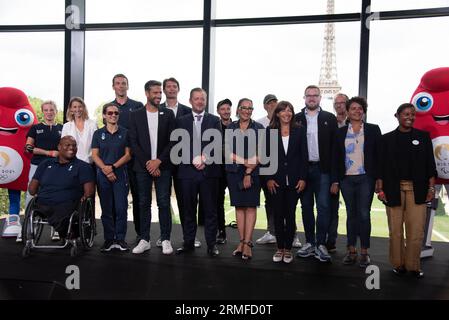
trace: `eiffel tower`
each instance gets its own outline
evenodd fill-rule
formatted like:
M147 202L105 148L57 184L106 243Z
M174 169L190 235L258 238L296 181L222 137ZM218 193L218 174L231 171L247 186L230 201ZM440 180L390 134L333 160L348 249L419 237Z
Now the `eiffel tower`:
M334 23L326 23L325 30L321 65L319 81L318 87L320 88L321 92L323 98L328 99L332 99L342 89L338 82L337 75L336 60L335 37L335 28ZM334 14L334 0L327 0L327 14Z

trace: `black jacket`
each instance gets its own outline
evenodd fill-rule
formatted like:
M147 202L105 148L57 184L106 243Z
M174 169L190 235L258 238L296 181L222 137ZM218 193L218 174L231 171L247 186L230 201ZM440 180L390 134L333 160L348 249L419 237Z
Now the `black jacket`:
M318 143L320 163L319 162L320 169L322 173L331 174L331 182L335 182L337 178L332 175L335 171L334 163L333 146L335 139L335 135L338 128L336 117L332 113L322 110L318 113ZM305 115L305 108L303 108L300 113L295 115L295 120L297 124L304 127L307 133L307 121Z
M275 174L264 177L264 183L271 179L275 180L280 187L286 187L286 176L288 176L289 186L294 188L299 180L306 180L308 169L308 154L306 132L304 127L291 128L288 144L287 155L284 149L280 128L277 133L278 139L277 157L272 160L277 161L278 167ZM270 147L269 140L269 132L276 129L267 128L266 148L268 156L272 157L273 153Z
M131 111L130 118L129 139L133 155L135 159L133 167L133 170L139 172L146 172L146 162L151 159L151 145L146 108L142 108L132 112ZM162 161L160 168L162 170L173 168L170 161L170 135L175 126L175 120L173 112L165 108L160 108L158 112L159 113L158 120L157 156L158 159Z
M194 156L193 153L193 139L194 135L193 126L193 114L191 113L177 119L176 120L176 129L186 129L189 135L190 162L187 164L182 163L178 165L177 172L177 179L190 179L194 178L198 175L199 171L193 166L192 161ZM219 133L221 137L220 119L216 116L206 112L202 120L201 131L202 136L207 129L216 129ZM207 165L201 172L206 178L218 178L222 176L222 172L220 164L211 163ZM211 141L201 141L201 152L208 145ZM177 142L172 141L171 146L175 146ZM220 147L222 145L220 139Z
M367 175L368 175L375 179L379 178L380 147L381 133L379 126L374 124L365 123L363 124L364 134L364 167ZM336 139L334 146L335 150L334 153L336 157L337 167L337 178L340 182L344 178L346 170L345 161L346 156L345 141L348 129L347 125L337 130Z
M192 109L189 107L178 102L178 107L177 112L175 118L178 119L192 112ZM167 108L168 110L172 110L167 107L165 102L160 105L160 109Z
M412 160L412 177L415 201L416 204L424 204L428 191L430 177L436 176L436 167L433 152L432 142L428 132L413 128L411 133L412 143L412 150L409 156ZM397 148L397 138L400 133L398 129L383 135L381 141L381 154L380 177L383 181L383 190L387 199L387 205L392 207L401 205L400 182L400 177L398 177L398 171L399 164L396 156Z

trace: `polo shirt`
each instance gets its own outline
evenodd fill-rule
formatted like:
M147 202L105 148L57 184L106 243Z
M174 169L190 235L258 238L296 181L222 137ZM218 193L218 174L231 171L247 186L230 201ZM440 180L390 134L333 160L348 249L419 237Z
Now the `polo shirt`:
M85 162L76 158L72 159L70 162L63 164L59 163L58 158L52 158L44 161L39 164L33 177L34 179L39 181L38 199L38 204L51 205L65 204L69 202L79 201L84 193L83 184L89 182L94 182L94 175L92 166Z
M144 107L144 106L141 102L133 100L129 98L128 97L126 103L122 104L119 104L116 99L111 103L115 103L118 106L120 114L119 115L118 124L123 127L127 129L129 129L129 122L130 114L131 112Z
M34 146L46 150L56 150L60 140L62 131L62 124L51 125L47 125L43 123L38 123L40 124L33 125L26 136L34 139ZM42 161L46 159L51 158L44 155L38 155L34 154L31 160L31 164L35 165L39 165Z
M117 132L111 133L104 127L95 131L93 136L91 148L99 149L99 156L103 162L107 165L111 165L121 158L125 153L125 148L129 147L128 134L128 130L125 128L119 125Z

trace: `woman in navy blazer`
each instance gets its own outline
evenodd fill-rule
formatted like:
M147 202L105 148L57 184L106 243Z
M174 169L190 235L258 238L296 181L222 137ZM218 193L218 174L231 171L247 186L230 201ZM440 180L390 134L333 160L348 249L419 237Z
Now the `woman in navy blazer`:
M291 103L287 101L280 101L276 108L267 131L267 153L270 154L269 158L277 162L277 171L272 175L264 177L268 189L271 194L274 209L275 227L275 231L277 243L277 250L273 256L273 261L277 262L283 261L289 264L293 259L291 251L293 239L296 231L295 216L296 208L299 197L299 193L305 189L308 161L308 156L306 135L305 128L297 126L294 117L294 109ZM270 134L275 134L278 138L277 148L270 147Z
M354 97L346 102L346 109L348 113L348 125L338 129L334 146L334 153L336 157L337 174L347 211L347 245L348 251L343 260L344 264L349 265L357 262L357 253L356 249L357 237L360 237L361 254L359 263L359 267L365 267L370 264L370 258L368 252L370 245L370 236L371 230L370 213L376 181L379 177L379 156L381 133L380 128L376 125L363 122L367 109L367 101L362 97ZM335 194L339 191L337 184L331 188L331 192Z

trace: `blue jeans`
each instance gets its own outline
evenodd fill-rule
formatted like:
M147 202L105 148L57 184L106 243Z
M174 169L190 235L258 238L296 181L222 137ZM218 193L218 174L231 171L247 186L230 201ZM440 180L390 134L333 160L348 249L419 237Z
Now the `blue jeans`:
M129 190L127 172L126 168L119 168L115 173L117 177L117 181L111 183L98 167L97 169L97 180L98 192L102 213L101 218L104 230L104 240L124 240L126 235L127 227L128 194Z
M170 212L170 184L171 174L170 170L161 170L161 176L156 178L152 177L148 172L136 172L136 177L138 189L139 201L140 225L140 231L139 238L148 241L150 240L151 211L152 195L152 184L154 179L155 184L157 203L159 211L159 219L161 234L161 241L170 240L170 236L172 227L172 220Z
M357 175L353 176L346 176L341 182L341 191L345 202L347 214L347 245L355 247L357 242L357 236L360 237L361 248L369 249L370 245L370 234L371 230L370 211L374 193L375 186L375 182L373 178L367 175Z
M315 245L326 245L326 236L328 231L330 220L330 175L322 173L319 167L319 164L309 165L308 176L306 183L306 188L300 197L302 209L302 216L305 232L306 242ZM314 195L317 205L316 234L316 240L315 237L315 217L313 209L314 205Z
M338 214L339 208L339 203L340 193L339 191L337 195L330 194L330 219L329 226L327 234L327 239L326 243L330 245L335 245L338 233L338 226L339 218Z

